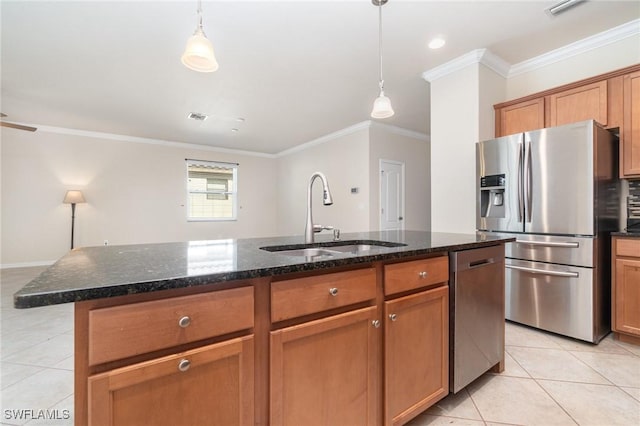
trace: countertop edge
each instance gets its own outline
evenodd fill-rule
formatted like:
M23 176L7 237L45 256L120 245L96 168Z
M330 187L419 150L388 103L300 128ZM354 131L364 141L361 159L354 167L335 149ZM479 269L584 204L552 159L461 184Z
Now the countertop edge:
M287 265L227 272L126 283L114 285L77 289L71 288L58 291L45 291L41 292L23 289L14 294L14 307L18 309L25 309L74 302L78 302L176 289L196 287L224 282L284 275L292 273L316 271L346 266L382 261L388 261L430 254L473 249L503 244L515 240L515 238L503 238L489 241L479 241L408 250L400 248L396 251L360 256L355 256Z

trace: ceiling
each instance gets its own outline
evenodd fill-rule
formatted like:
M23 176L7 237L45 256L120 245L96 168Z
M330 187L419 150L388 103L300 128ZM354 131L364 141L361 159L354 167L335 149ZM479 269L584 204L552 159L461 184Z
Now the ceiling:
M378 94L378 11L369 0L281 1L203 1L204 30L214 46L220 67L215 73L198 73L185 68L179 60L186 41L196 28L196 1L1 1L1 110L14 122L134 136L274 154L369 119L373 101ZM640 17L640 1L588 1L552 19L543 10L557 1L413 1L391 0L383 8L383 63L386 94L392 101L396 116L380 121L420 133L429 133L429 86L420 74L477 48L487 48L512 65ZM448 43L437 51L425 46L437 34L444 35ZM210 115L205 122L197 122L186 118L191 111Z

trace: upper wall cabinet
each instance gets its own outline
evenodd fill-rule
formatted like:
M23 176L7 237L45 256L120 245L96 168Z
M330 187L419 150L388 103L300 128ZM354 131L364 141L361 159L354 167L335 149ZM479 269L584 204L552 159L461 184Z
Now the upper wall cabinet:
M640 63L629 67L534 94L521 98L495 105L495 137L592 119L610 129L619 129L620 141L620 177L625 178L640 178Z
M495 128L500 130L498 136L503 136L527 131L542 128L544 127L544 98L538 98L504 107L496 111L496 116L500 115Z
M549 118L545 121L546 127L550 127L592 119L605 126L607 125L607 79L596 83L586 85L552 94L548 96L549 104Z
M624 177L640 177L640 71L628 74L623 77L623 112L624 116L623 121L623 128L621 136L621 175Z

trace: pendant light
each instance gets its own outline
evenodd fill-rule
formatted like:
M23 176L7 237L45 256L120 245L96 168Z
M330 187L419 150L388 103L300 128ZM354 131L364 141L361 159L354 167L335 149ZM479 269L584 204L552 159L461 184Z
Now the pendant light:
M384 82L382 72L382 6L387 3L388 0L372 0L373 4L378 7L379 11L379 84L380 92L378 97L374 102L373 108L371 113L371 117L380 119L392 117L394 114L390 99L384 95Z
M199 72L214 72L220 67L216 60L212 44L207 38L203 30L201 0L198 0L198 25L193 35L189 38L184 52L181 58L181 62L189 69Z

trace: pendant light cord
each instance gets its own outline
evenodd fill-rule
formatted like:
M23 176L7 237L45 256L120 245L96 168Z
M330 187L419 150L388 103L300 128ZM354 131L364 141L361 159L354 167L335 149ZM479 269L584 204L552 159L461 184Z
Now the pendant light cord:
M203 26L202 11L202 7L201 0L198 0L198 7L197 11L199 19L199 27L198 27L203 33Z
M380 1L378 6L379 10L379 85L382 93L384 82L383 78L382 65L382 1Z

